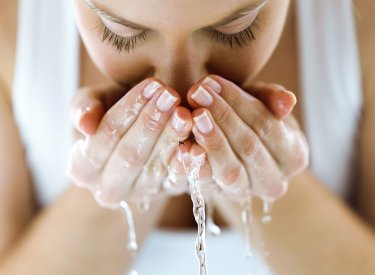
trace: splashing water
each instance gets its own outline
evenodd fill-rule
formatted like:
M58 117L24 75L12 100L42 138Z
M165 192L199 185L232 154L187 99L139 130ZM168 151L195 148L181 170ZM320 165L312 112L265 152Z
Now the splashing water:
M121 200L120 205L120 206L122 210L123 216L128 227L128 240L127 249L134 254L133 255L134 257L138 249L138 245L136 239L136 235L132 212L127 202Z
M199 275L208 275L206 254L205 231L206 222L205 211L205 204L204 199L200 191L199 182L199 172L200 170L199 165L191 161L186 149L185 144L181 142L179 145L179 151L181 158L189 183L191 197L193 204L193 214L198 226L198 230L196 242L196 255L198 259L199 263Z

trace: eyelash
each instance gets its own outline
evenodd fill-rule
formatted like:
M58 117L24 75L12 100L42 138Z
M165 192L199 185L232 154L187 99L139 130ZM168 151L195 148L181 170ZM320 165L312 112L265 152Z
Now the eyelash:
M108 46L110 44L121 53L124 50L128 52L133 49L137 46L141 44L146 40L147 32L143 32L135 36L127 37L123 37L114 33L108 27L107 28L103 22L100 22L98 26L99 27L99 31L101 34L101 39L103 42L107 42Z
M212 41L223 44L227 47L233 48L234 44L237 44L237 46L242 47L251 45L252 41L256 39L254 33L254 29L260 29L260 19L257 17L251 25L245 29L237 33L231 34L225 34L221 32L211 29L207 30ZM99 25L101 36L101 40L109 45L110 43L120 53L124 50L128 52L128 53L136 47L142 44L146 39L147 35L147 31L139 34L135 36L127 37L123 37L114 33L101 21Z
M256 38L254 33L256 29L260 30L260 25L261 21L260 21L259 17L256 17L252 24L250 26L243 30L237 33L231 34L226 34L212 29L208 30L211 39L216 42L224 44L227 47L233 48L235 43L237 46L241 48L245 46L250 46L252 43Z

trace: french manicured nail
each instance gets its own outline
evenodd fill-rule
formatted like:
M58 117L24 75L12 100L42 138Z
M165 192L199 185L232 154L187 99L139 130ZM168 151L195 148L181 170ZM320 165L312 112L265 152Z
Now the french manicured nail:
M194 121L200 132L204 133L202 134L207 134L212 131L213 127L213 125L206 111L203 112L203 113L198 116L194 117Z
M179 150L177 157L178 161L182 163L185 162L185 164L189 163L190 161L190 157L189 153L185 152L181 153Z
M209 107L212 103L213 100L212 97L208 91L206 90L201 86L199 86L197 90L191 96L194 101L198 104L204 107Z
M202 83L208 85L215 93L220 94L222 90L222 88L220 84L216 81L209 77L206 77Z
M165 89L163 93L162 93L157 101L156 105L159 110L163 112L166 112L172 108L174 104L178 101L178 98L172 95L169 91Z
M156 81L152 81L147 85L146 86L143 91L143 95L147 98L149 99L153 97L153 96L156 92L158 89L159 88L163 86L158 82Z
M193 162L200 166L201 167L203 166L205 162L205 158L206 154L204 153L201 154L196 156L192 155L194 156L192 156Z
M177 112L175 112L172 119L172 126L178 131L184 131L187 124L187 121L184 120L180 118Z

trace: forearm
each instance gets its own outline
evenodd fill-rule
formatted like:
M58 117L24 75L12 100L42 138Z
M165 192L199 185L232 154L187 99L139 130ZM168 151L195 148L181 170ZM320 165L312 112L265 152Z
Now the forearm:
M293 179L290 185L290 189L285 197L276 202L272 212L272 223L263 226L260 222L262 213L259 201L254 204L254 220L256 229L261 231L265 245L265 250L270 252L270 256L265 259L277 274L373 274L375 267L375 240L371 230L364 225L346 206L323 187L308 171ZM242 228L240 217L241 208L233 203L221 201L217 204L221 211L231 224L238 228Z
M64 195L51 206L40 214L34 221L27 232L0 265L0 274L62 274L66 275L75 274L123 274L132 261L130 253L126 250L127 236L127 227L119 211L113 211L99 207L88 191L72 186ZM133 211L137 232L137 240L141 243L144 238L156 222L165 202L164 199L154 203L149 211L143 215Z

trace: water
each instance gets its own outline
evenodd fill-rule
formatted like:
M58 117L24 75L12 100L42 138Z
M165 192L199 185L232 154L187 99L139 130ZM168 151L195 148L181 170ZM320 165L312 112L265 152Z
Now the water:
M137 209L140 213L144 213L148 211L150 207L150 200L146 197L141 200L137 201Z
M214 209L215 207L213 199L211 197L207 199L206 200L206 205L205 203L207 215L206 218L206 225L208 234L212 236L217 236L221 234L221 230L220 227L215 224L213 217Z
M251 195L248 195L243 204L242 215L242 220L245 231L246 245L246 252L245 257L249 259L251 258L253 254L252 250L251 237L252 237L251 226L253 221L252 210L252 199Z
M199 186L199 177L200 165L191 160L184 144L181 142L179 145L180 155L187 177L189 183L190 193L193 204L193 212L197 225L197 236L195 246L195 250L199 265L199 275L208 275L206 248L206 227L209 234L216 236L220 234L221 230L213 221L214 204L211 196L207 198L206 204ZM250 259L253 255L251 239L252 235L251 229L253 221L252 204L252 195L248 194L242 205L242 220L244 227L246 242L246 258ZM125 201L121 201L120 205L123 215L128 227L128 241L127 248L131 253L134 258L138 250L135 228L131 209ZM262 221L264 224L268 223L272 220L271 213L274 200L263 198L263 212ZM150 206L150 200L145 198L137 202L137 208L140 212L144 212L148 210ZM127 274L132 275L138 275L137 270L132 270ZM266 258L268 255L270 253L265 253Z
M129 206L126 201L121 201L120 204L125 221L127 223L128 229L128 241L127 248L135 257L135 255L138 250L138 245L136 239L136 233L133 219L132 212Z
M271 214L272 208L274 201L271 199L263 199L263 213L262 220L263 224L267 224L267 223L271 222L272 218Z
M190 189L190 193L193 204L193 211L194 217L197 223L198 229L196 243L195 247L196 249L196 255L198 259L199 265L199 274L204 275L208 274L207 265L206 249L205 230L206 225L205 208L205 204L204 199L200 191L199 182L198 183L199 177L200 166L197 164L191 161L187 153L184 143L180 143L179 146L180 154L185 171L186 171Z

